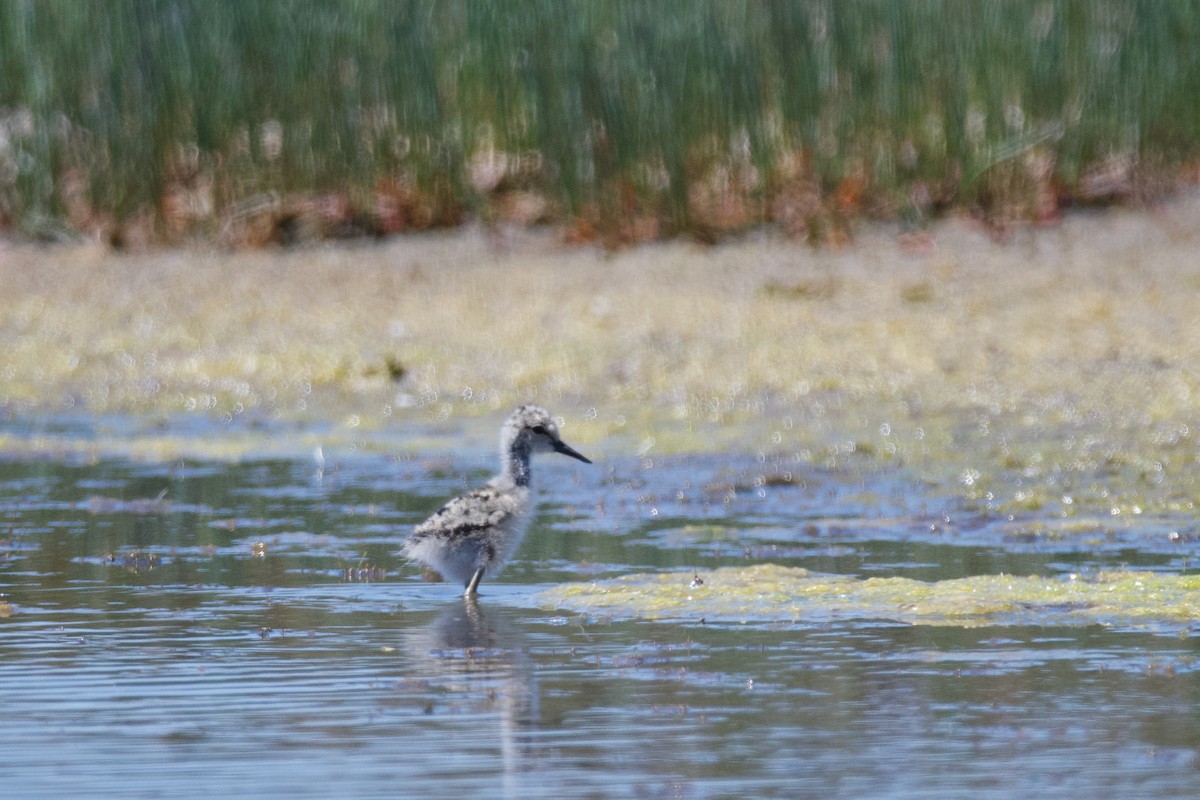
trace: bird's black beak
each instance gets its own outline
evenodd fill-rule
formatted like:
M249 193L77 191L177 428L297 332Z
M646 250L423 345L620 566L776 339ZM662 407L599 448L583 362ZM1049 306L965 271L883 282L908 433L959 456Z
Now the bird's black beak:
M580 461L589 464L593 463L590 460L560 440L556 440L553 444L553 449L558 453L569 456Z

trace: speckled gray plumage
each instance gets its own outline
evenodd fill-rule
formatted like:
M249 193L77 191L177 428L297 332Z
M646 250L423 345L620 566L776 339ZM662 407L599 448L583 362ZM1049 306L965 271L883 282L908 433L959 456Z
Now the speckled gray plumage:
M560 440L557 426L546 410L536 406L525 405L516 409L502 427L500 439L501 473L482 486L450 500L414 530L404 544L405 556L436 571L449 581L461 581L471 595L480 580L494 578L517 550L532 520L531 457L536 452L558 452L591 463Z

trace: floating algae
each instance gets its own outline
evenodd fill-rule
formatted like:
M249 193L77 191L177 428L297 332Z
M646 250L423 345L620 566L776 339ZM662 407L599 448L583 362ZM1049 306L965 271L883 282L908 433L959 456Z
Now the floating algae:
M1138 625L1200 622L1200 576L1126 571L1106 571L1085 578L1079 576L1053 577L990 575L930 582L897 577L867 579L812 573L804 569L764 564L747 567L727 567L701 573L638 574L584 584L564 584L544 592L539 599L546 605L585 613L632 617L704 619L710 621L813 621L854 618L887 619L916 624L974 626L989 624L1035 625L1116 623Z

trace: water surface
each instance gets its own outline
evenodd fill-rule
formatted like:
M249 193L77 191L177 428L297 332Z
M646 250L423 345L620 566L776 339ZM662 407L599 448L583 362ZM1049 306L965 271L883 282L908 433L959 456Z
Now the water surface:
M934 580L997 573L1053 575L1110 568L1193 572L1198 548L1181 520L1147 520L1101 538L1013 536L1015 520L931 486L901 469L816 468L785 456L691 455L653 459L600 451L593 467L545 457L535 466L544 502L519 557L473 606L462 603L456 586L425 581L396 552L405 530L469 483L485 478L492 454L483 447L460 452L343 450L256 460L139 460L107 455L10 458L0 462L0 791L4 797L120 796L589 797L1196 797L1200 789L1200 638L1194 625L933 627L873 619L714 622L595 617L537 605L539 592L556 584L656 570L680 573L767 561L830 573Z

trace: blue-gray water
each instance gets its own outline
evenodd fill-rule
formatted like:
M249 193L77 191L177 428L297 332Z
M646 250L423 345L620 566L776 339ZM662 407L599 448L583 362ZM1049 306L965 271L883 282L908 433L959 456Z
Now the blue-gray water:
M323 469L312 459L144 462L68 455L0 460L0 797L664 797L1114 797L1192 798L1200 795L1200 638L1195 625L1140 629L1089 627L928 627L867 620L722 625L593 618L537 606L536 593L554 583L647 570L690 570L770 560L843 575L900 575L928 580L992 573L1047 574L1112 567L1188 571L1200 550L1189 536L1172 545L1133 532L1102 547L1085 541L1029 542L1002 535L1002 522L930 493L898 472L823 471L782 459L711 455L655 459L600 452L593 467L547 457L536 463L542 511L516 562L469 607L456 586L426 582L396 554L404 531L465 485L487 476L487 441L461 455L326 451Z

